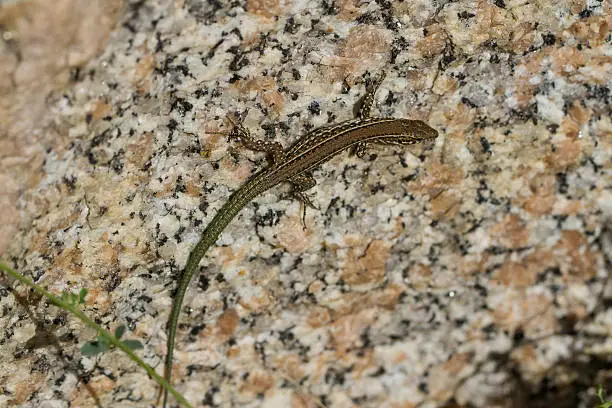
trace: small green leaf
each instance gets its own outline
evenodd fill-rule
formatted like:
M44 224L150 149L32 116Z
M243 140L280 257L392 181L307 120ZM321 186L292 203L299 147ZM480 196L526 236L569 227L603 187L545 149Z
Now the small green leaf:
M115 337L116 339L120 339L123 335L125 331L126 328L125 325L121 325L117 327L115 331Z
M84 303L84 299L87 294L87 289L84 288L80 290L78 294L74 293L71 292L66 290L62 291L60 298L63 301L70 304L72 306L76 306Z
M84 300L88 292L89 291L85 288L82 288L79 293L79 304L83 304L85 302Z
M600 402L604 403L605 402L604 397L605 399L605 391L600 383L597 387L596 394L600 401Z
M132 350L140 349L144 348L144 347L140 341L136 340L126 340L122 343Z
M605 400L606 396L605 397L606 392L601 385L600 383L597 387L596 394L599 399L601 403L595 408L612 408L612 400L606 402Z
M82 354L91 356L102 353L108 350L110 346L103 340L95 340L90 342L85 343L81 348Z

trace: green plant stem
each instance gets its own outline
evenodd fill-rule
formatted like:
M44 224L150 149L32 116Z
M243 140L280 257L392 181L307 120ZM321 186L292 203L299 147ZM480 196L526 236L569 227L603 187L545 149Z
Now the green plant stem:
M191 408L191 406L180 393L175 390L171 385L166 382L164 378L157 374L152 367L147 364L129 348L107 331L92 320L75 306L74 306L51 293L28 278L20 274L5 264L0 261L0 269L47 298L50 302L63 309L71 313L77 317L88 326L96 330L99 335L106 341L125 353L135 362L141 367L159 384L170 392L177 400L181 405Z

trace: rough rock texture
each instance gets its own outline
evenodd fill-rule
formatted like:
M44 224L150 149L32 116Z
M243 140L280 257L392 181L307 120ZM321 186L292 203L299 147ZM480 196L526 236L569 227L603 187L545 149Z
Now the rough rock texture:
M0 106L0 205L0 226L0 255L4 252L25 219L33 216L30 211L22 212L18 200L23 199L25 190L35 191L42 179L41 166L45 160L48 148L63 149L72 140L64 129L58 128L61 89L76 82L82 66L105 46L122 4L122 0L109 0L92 2L85 0L24 1L10 2L0 7Z
M242 211L201 263L201 275L192 282L178 334L174 384L196 406L245 407L592 407L597 383L612 388L612 287L610 280L612 233L611 9L602 1L336 1L262 0L205 2L192 0L127 1L119 15L120 2L63 1L17 2L1 6L0 105L0 181L3 187L0 244L3 259L54 292L89 288L85 311L110 329L127 324L126 337L140 340L146 347L138 353L161 373L173 287L200 232L230 194L266 161L262 154L243 150L215 131L228 129L227 114L249 110L245 124L259 137L289 145L308 130L351 117L367 76L385 70L388 75L376 97L375 115L424 119L441 133L434 145L371 148L364 159L342 153L315 172L318 184L310 194L321 210L309 210L302 230L300 204L285 198L286 186L268 191ZM36 407L149 406L155 403L156 387L143 371L117 350L96 358L80 355L79 346L96 336L78 321L5 278L0 289L0 405Z

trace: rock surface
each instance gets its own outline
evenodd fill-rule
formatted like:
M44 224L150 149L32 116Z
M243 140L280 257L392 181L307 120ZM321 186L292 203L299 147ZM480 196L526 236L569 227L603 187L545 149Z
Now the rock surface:
M344 152L314 172L318 185L309 192L319 210L309 210L302 230L300 204L283 198L287 186L271 189L245 208L206 255L186 297L175 353L174 384L196 406L245 407L593 407L595 385L612 386L609 364L612 357L611 268L612 229L611 12L606 2L567 1L375 2L351 1L321 2L266 0L215 2L180 0L91 2L66 0L12 2L0 6L0 114L1 256L15 268L56 293L89 289L84 311L112 330L125 323L128 337L146 345L139 354L162 374L166 337L165 328L175 284L199 233L233 191L266 162L262 154L243 150L215 132L228 128L227 114L248 112L245 123L256 136L289 145L311 129L349 118L370 74L387 71L374 107L374 115L424 119L441 134L434 144L410 147L374 147L361 159ZM133 362L116 350L96 358L82 356L79 347L96 336L80 322L4 277L0 291L0 405L29 407L150 406L156 402L156 385Z

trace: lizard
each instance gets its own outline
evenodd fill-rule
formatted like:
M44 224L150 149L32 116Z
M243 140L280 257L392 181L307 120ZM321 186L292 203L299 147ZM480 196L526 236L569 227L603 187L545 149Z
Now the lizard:
M234 124L228 138L236 140L245 147L251 150L266 152L271 160L269 165L252 176L238 189L234 192L205 228L199 241L190 253L179 282L168 322L167 352L165 363L165 380L170 384L175 337L183 300L187 289L200 261L210 247L214 245L221 233L238 213L254 198L282 182L289 182L292 186L291 194L305 204L304 211L307 205L313 207L311 200L303 193L317 184L310 171L345 150L353 149L358 157L364 157L368 145L375 144L408 145L437 138L438 132L421 120L371 117L370 112L376 92L386 75L382 71L378 77L366 84L366 90L357 118L313 130L302 137L285 151L280 143L254 139L240 121ZM164 389L163 407L166 407L168 391Z

